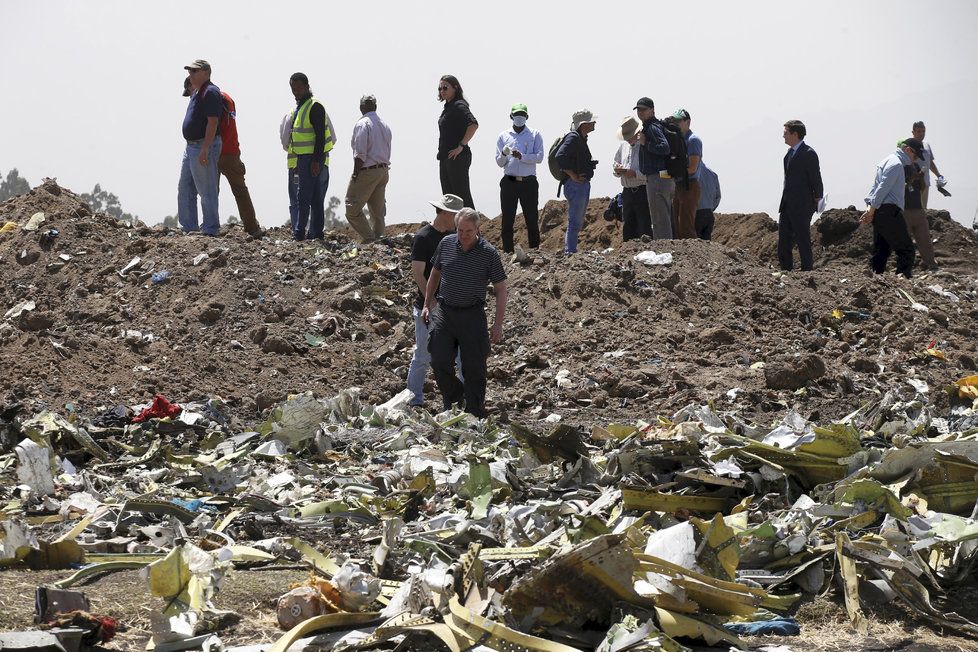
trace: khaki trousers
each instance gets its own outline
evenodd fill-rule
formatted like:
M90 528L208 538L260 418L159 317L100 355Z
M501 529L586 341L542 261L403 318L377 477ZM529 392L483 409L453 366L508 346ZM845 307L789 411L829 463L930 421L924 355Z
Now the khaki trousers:
M923 209L908 209L904 211L904 217L908 229L916 245L917 249L926 268L932 268L937 267L933 245L926 213Z
M389 178L389 170L384 167L360 170L356 178L351 178L345 197L346 217L351 227L355 229L365 243L382 237L384 233L386 210L386 200L385 193ZM369 211L369 222L363 211L365 204Z
M221 154L218 161L218 170L227 180L230 186L238 208L239 217L246 232L250 234L257 234L261 230L256 218L256 214L245 179L246 168L238 154Z

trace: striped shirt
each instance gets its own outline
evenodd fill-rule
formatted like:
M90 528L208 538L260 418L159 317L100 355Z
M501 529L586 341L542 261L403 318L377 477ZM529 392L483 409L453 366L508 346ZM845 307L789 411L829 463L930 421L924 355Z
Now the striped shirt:
M471 250L464 251L456 233L445 236L439 243L432 261L433 267L441 272L441 281L436 295L439 301L450 307L462 308L485 304L487 287L489 282L496 284L507 279L498 251L480 235Z

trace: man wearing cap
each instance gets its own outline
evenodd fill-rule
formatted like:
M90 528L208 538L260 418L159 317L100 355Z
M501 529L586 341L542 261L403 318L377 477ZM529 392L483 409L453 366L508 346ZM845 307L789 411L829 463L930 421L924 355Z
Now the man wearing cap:
M456 233L444 237L437 246L432 262L431 274L427 284L422 318L429 326L428 344L432 367L446 410L464 399L465 411L480 418L486 417L485 399L488 357L491 343L501 342L507 297L506 276L498 251L479 234L479 225L482 215L473 209L463 208L455 217ZM492 329L488 327L484 307L489 282L493 284L495 299L495 314ZM461 360L464 382L456 376L454 366L457 355Z
M623 227L623 240L627 241L645 235L652 236L652 228L646 189L646 178L639 168L640 147L638 143L639 121L633 117L628 117L621 123L617 136L623 141L614 155L613 174L620 179L622 185L621 204Z
M909 232L914 242L922 260L924 270L938 270L926 212L922 206L922 192L925 187L923 181L924 174L920 162L926 158L926 149L924 149L924 158L904 167L905 177L904 218ZM904 146L906 141L900 140L897 145L899 149Z
M924 186L920 194L921 199L922 209L927 209L928 203L929 189L931 185L931 171L937 176L937 186L939 190L946 193L943 189L946 184L946 180L941 174L938 169L935 162L933 152L929 142L924 140L926 133L926 127L923 121L918 121L913 123L912 128L912 137L920 140L923 144L923 150L924 154L919 164L923 174L923 180Z
M291 173L291 182L297 184L295 193L297 205L296 215L292 225L293 236L296 241L323 238L325 214L325 202L329 181L329 152L335 144L335 133L324 106L312 93L307 75L298 71L290 77L290 87L297 104L288 150L288 163Z
M178 221L182 230L187 233L200 231L209 236L217 236L220 228L218 205L219 176L218 165L223 142L218 133L219 122L223 109L223 102L219 88L210 81L211 67L207 60L199 59L183 67L188 72L191 87L197 91L190 96L183 124L183 134L186 144L178 186ZM197 199L199 195L202 212L202 228L198 221Z
M861 224L873 224L874 239L871 265L874 273L883 274L891 250L896 253L896 272L910 278L912 274L915 252L903 215L906 178L905 167L923 157L923 146L921 140L910 138L903 141L901 146L878 165L874 184L865 200L868 207L860 219Z
M797 244L802 271L811 271L814 267L810 231L812 216L819 208L824 194L818 155L804 140L808 130L800 120L790 120L784 124L783 138L789 149L783 160L784 174L783 192L779 207L778 244L777 249L780 268L785 271L793 270L793 246Z
M654 102L650 97L641 97L634 107L642 126L638 139L640 146L640 170L647 177L646 184L647 195L652 225L653 239L673 239L672 220L672 211L675 182L667 173L667 158L670 153L669 144L662 130L661 122L655 117Z
M700 187L700 198L695 217L695 229L697 237L704 240L711 240L715 222L715 217L714 213L720 203L721 193L718 175L701 160L698 167Z
M695 227L695 215L699 202L701 190L699 179L699 166L702 158L703 148L702 141L690 128L691 119L688 110L680 108L671 116L679 128L686 142L687 152L687 178L679 183L675 190L673 212L674 219L673 229L674 237L678 239L691 239L697 237Z
M432 268L432 260L438 245L444 237L455 232L455 216L464 206L463 198L447 193L440 200L428 202L435 208L435 218L431 224L424 224L415 234L412 247L411 264L412 275L418 288L418 293L414 302L413 312L416 344L413 356L408 370L407 387L412 393L411 406L422 406L424 402L424 382L432 359L428 349L428 323L420 318L424 307L426 287Z
M219 123L219 132L222 143L222 148L218 162L218 170L227 180L234 195L243 227L248 234L256 238L261 237L263 232L256 218L255 210L245 180L245 167L240 155L240 149L236 126L236 110L234 101L228 93L222 90L221 95L224 102L224 111ZM184 96L189 98L194 90L189 75L184 82Z
M388 184L392 137L390 128L377 114L377 101L374 95L363 95L360 100L360 109L362 116L355 124L351 141L354 159L354 168L347 190L345 203L347 220L360 236L364 243L383 237L385 225L386 207L385 191ZM369 207L369 223L363 212L364 204Z
M579 232L583 225L590 194L590 181L593 176L597 161L592 160L587 141L589 135L595 128L596 118L590 110L584 109L573 113L571 130L563 139L556 153L556 162L567 178L558 189L563 188L568 207L568 223L565 238L564 253L569 255L577 252Z
M513 128L504 130L498 137L496 145L496 163L505 171L500 183L500 195L502 222L502 242L504 251L511 254L514 250L514 224L518 203L522 209L526 225L529 248L539 248L538 207L538 196L539 186L536 174L536 166L544 160L544 148L542 134L527 126L528 110L526 104L516 104L511 107L510 117Z

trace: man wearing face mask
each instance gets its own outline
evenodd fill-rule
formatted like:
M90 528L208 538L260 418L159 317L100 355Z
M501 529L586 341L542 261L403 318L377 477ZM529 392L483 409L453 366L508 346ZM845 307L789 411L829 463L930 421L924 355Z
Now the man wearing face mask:
M511 110L512 128L504 130L497 139L496 152L496 163L505 171L500 183L500 195L502 222L502 242L504 251L510 253L514 252L514 223L518 204L522 207L527 230L528 246L532 248L539 248L538 207L538 196L539 186L536 175L536 166L543 161L545 153L542 135L537 131L527 126L528 110L526 104L515 104Z

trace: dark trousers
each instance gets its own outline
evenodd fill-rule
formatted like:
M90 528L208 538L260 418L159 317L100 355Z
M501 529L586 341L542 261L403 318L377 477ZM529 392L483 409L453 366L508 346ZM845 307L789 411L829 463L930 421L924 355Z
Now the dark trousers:
M643 235L652 236L652 224L646 188L644 185L632 188L622 187L622 203L623 240L627 241L631 239L639 238Z
M323 164L318 177L313 177L310 170L310 164L313 158L313 154L300 154L297 158L297 165L294 171L294 180L297 185L295 193L297 206L296 214L292 226L294 240L317 239L323 239L325 212L325 204L329 182L329 165Z
M891 251L895 253L896 259L896 271L910 279L915 256L915 250L903 216L903 212L895 204L884 204L874 213L873 226L873 232L874 238L871 265L874 272L881 273L885 272L886 263Z
M510 253L514 252L514 225L518 202L523 211L527 232L529 248L539 248L538 205L539 184L536 176L522 177L521 182L510 176L503 176L500 182L500 197L502 221L502 238L503 250Z
M715 222L714 210L710 209L697 209L695 216L695 229L697 237L704 240L711 240Z
M433 373L443 399L443 407L447 410L454 404L464 400L465 411L481 418L486 416L484 404L486 391L487 361L490 349L486 315L483 306L479 305L468 308L450 308L440 303L430 315L428 345ZM464 383L456 376L455 369L456 356L460 357Z
M470 187L469 176L469 170L472 159L471 150L467 147L454 159L448 159L446 155L439 163L439 171L442 194L453 194L461 198L465 207L474 208Z
M779 217L778 242L777 252L781 270L791 271L793 267L793 246L797 244L802 271L811 271L813 267L813 257L810 232L810 226L813 213L801 214L782 213Z

